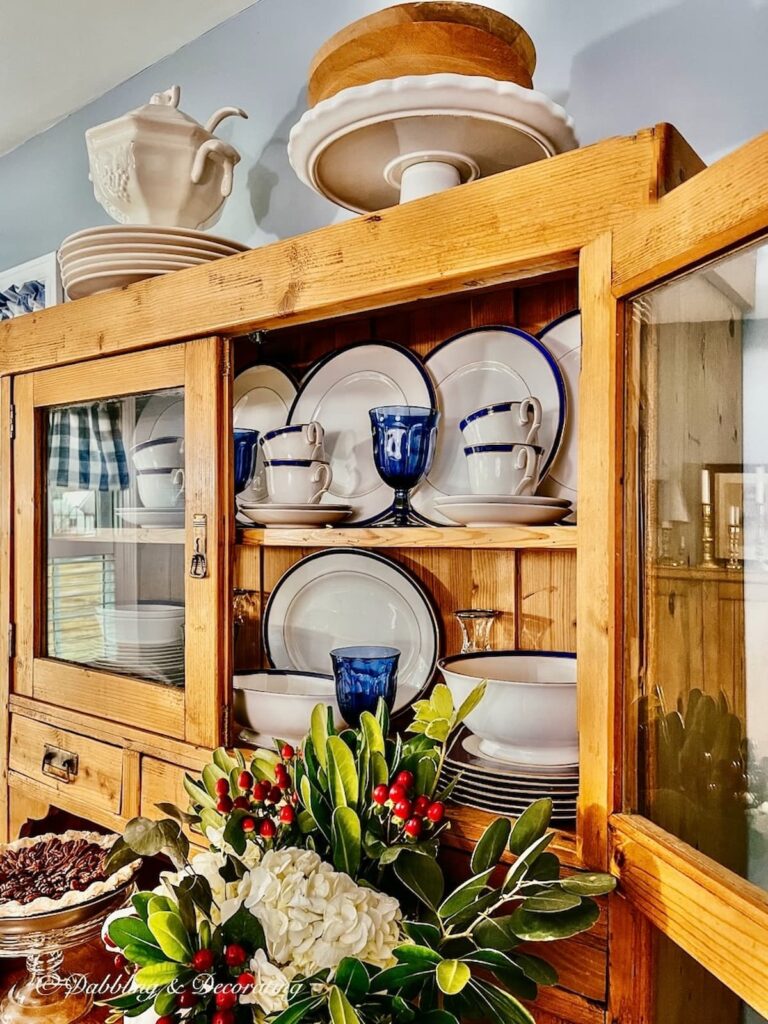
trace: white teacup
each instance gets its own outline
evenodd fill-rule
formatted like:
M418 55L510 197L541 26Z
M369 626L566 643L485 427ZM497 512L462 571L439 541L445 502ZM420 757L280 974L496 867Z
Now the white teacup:
M515 443L493 443L465 447L471 492L480 495L511 496L532 495L538 486L541 458L543 449L538 446Z
M138 471L138 490L141 501L144 506L150 508L174 508L180 506L183 502L185 479L184 469L179 468L167 470L163 469L147 469Z
M488 443L517 443L533 445L537 443L542 419L542 406L536 397L529 397L521 401L497 403L474 411L460 422L460 428L468 444L473 445Z
M167 436L137 444L131 449L131 453L135 468L140 471L152 469L167 470L184 467L184 437Z
M323 494L327 491L332 479L332 472L328 463L310 460L288 460L278 459L265 462L268 489L270 500L274 503L297 504L315 504L319 502Z
M313 421L308 423L285 426L265 433L260 440L265 460L304 460L326 462L324 448L324 430L319 422Z

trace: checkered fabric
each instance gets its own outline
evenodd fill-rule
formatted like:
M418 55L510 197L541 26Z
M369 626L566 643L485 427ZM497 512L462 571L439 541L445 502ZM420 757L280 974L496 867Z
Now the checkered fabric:
M120 407L114 403L94 403L90 405L72 406L54 410L50 414L48 437L48 477L50 485L72 490L116 491L128 488L129 478L126 455L120 428Z

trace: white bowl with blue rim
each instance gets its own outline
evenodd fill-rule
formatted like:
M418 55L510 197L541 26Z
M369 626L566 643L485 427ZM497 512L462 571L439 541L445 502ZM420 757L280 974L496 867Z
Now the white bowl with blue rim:
M249 738L256 742L269 745L276 739L289 741L298 745L309 731L312 711L318 703L331 706L336 729L341 729L345 724L337 705L334 676L308 671L280 670L263 670L252 672L236 672L233 679L235 719L240 726L245 728L252 734Z
M164 436L156 439L151 439L135 445L131 450L132 461L137 470L168 470L184 467L184 438L179 436Z
M576 691L576 655L571 653L506 650L452 656L440 660L438 665L457 707L481 681L486 680L486 692L479 704L466 718L466 725L478 738L478 752L489 759L530 766L566 766L578 763L578 745Z
M507 401L492 404L476 410L460 421L460 429L466 442L470 445L488 443L511 442L537 445L542 421L542 405L536 397L530 396L519 401Z
M471 492L476 495L530 496L534 494L539 482L543 450L541 446L515 443L489 443L468 446L464 448L467 464Z

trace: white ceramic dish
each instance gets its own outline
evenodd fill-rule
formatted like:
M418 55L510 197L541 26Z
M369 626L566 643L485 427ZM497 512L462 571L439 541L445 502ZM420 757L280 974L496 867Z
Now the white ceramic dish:
M140 499L146 508L177 508L182 506L184 501L185 477L184 470L180 468L173 469L151 469L139 470L137 474L137 487Z
M270 664L277 668L326 673L331 667L330 650L340 647L372 644L397 648L401 654L395 710L399 710L415 700L432 678L437 659L439 635L438 619L430 599L419 581L399 564L374 552L342 548L311 554L292 566L275 585L264 611L263 634L265 651Z
M343 727L344 722L336 704L334 677L318 673L271 670L249 673L234 673L234 707L236 721L254 735L252 741L271 747L275 738L299 744L309 730L312 711L319 702L329 705L334 709L334 721L337 728Z
M332 470L328 463L308 460L278 460L265 460L268 493L272 500L284 504L317 504L328 490L332 480Z
M577 310L559 317L548 325L540 332L539 337L555 358L565 380L569 414L566 423L562 445L541 488L543 494L568 499L576 511L578 495L578 426L580 395L581 347L581 313Z
M141 281L170 272L169 270L136 270L132 271L94 272L70 280L65 287L68 296L72 301L118 288L122 288Z
M546 506L570 509L570 502L564 499L545 497L538 495L522 495L514 497L514 505L525 505ZM437 499L436 503L438 507L447 504L476 504L479 497L473 493L459 494ZM511 500L508 495L482 495L482 504L509 504Z
M138 605L95 609L95 614L101 626L106 647L115 648L120 644L140 645L142 643L158 645L174 645L180 643L184 618L184 607L165 605L145 606Z
M579 775L579 766L578 762L542 766L503 761L490 757L481 750L479 737L470 733L461 739L458 762L452 757L451 764L461 763L462 756L471 766L473 771L480 775L485 774L491 777L499 772L519 778L530 780L544 778L551 785L571 786L577 783Z
M125 507L116 509L116 514L126 526L142 528L159 528L172 529L183 528L185 524L185 511L183 507L178 509L154 508L135 508Z
M331 354L316 364L304 380L289 414L289 424L319 421L325 430L325 449L334 474L329 493L332 499L350 504L354 510L350 522L360 523L373 518L388 508L392 499L392 490L381 480L374 463L369 410L377 406L406 405L434 407L435 393L428 374L417 357L401 346L386 342L361 342Z
M63 270L71 266L77 261L89 258L143 259L165 257L184 259L192 257L208 262L238 253L241 250L226 250L222 247L205 248L197 244L184 245L176 243L157 241L111 241L101 242L97 240L93 241L86 239L75 243L66 253L59 251L59 262Z
M505 443L538 444L542 413L541 406L537 398L529 397L521 401L497 403L472 412L459 425L467 444L472 445L488 443Z
M555 525L570 515L570 509L550 505L518 504L518 498L510 498L500 502L487 502L484 496L475 496L475 502L459 502L443 501L436 507L447 522L478 528L512 525L527 526L544 526Z
M72 261L67 261L62 264L62 280L65 286L71 281L77 279L90 272L108 272L142 270L161 270L165 269L174 270L184 269L204 263L209 261L198 256L184 256L157 254L110 254L90 256Z
M146 227L135 225L104 225L99 227L84 230L68 236L61 245L58 251L61 258L96 246L166 246L170 245L192 250L198 249L223 255L230 255L248 250L248 246L235 241L218 237L204 232L178 228Z
M239 505L240 513L253 523L259 525L277 527L317 527L329 525L346 520L352 513L351 506L335 506L322 503L310 505L281 505L270 503L263 503L247 506Z
M284 459L328 462L324 447L324 431L322 425L315 421L305 424L287 425L268 432L260 437L259 441L265 460Z
M562 765L578 761L578 742L576 718L576 655L557 652L495 651L444 658L438 666L456 702L463 701L480 680L488 680L484 700L467 716L466 725L480 740L478 750L494 759L532 765Z
M134 446L145 442L163 437L184 437L184 398L177 392L166 392L151 395L146 402L136 422L134 433Z
M287 424L289 411L297 393L296 381L283 369L277 365L263 363L249 368L238 374L233 383L233 427L254 429L262 436ZM251 484L240 496L251 502L261 502L267 499L268 494L264 465L264 456L260 444L257 448L255 472Z
M531 395L538 397L542 407L542 422L538 441L544 450L540 473L543 479L559 447L566 417L565 388L561 372L550 354L540 342L525 332L512 327L498 326L465 331L449 339L432 351L425 362L436 388L442 417L432 469L411 495L413 506L422 515L443 525L449 521L436 505L437 498L470 491L463 436L458 425L472 412L499 402L520 401Z
M537 445L490 443L464 447L471 490L477 495L516 496L521 495L532 496L538 486L542 451Z
M132 461L137 470L155 469L160 470L170 470L183 467L184 463L184 437L172 437L160 438L135 445L131 450Z

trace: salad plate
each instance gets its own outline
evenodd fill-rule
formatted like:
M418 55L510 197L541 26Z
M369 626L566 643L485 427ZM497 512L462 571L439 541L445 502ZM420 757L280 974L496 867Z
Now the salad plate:
M450 498L444 499L435 503L435 513L443 516L446 522L477 528L507 525L534 526L544 526L555 525L570 515L570 508L557 505L531 503L519 504L517 498L510 498L501 502L487 502L484 496L476 496L473 502L455 501Z
M295 564L281 577L270 595L263 615L263 642L268 661L273 668L326 673L332 670L330 653L334 648L372 644L397 648L401 653L398 684L394 710L399 711L418 697L432 678L437 661L439 641L438 619L431 600L421 583L401 565L377 553L348 547L313 553Z
M539 333L538 337L556 360L565 381L568 411L562 444L550 468L548 475L540 484L540 489L545 495L567 499L576 510L578 481L578 435L579 387L581 364L581 318L579 310L574 310L554 320Z
M442 417L433 465L425 478L412 493L413 507L422 515L441 524L449 523L450 519L436 504L437 498L469 492L469 480L464 449L465 442L459 425L472 412L499 402L520 401L530 396L538 398L542 407L542 420L538 442L544 449L540 476L545 477L560 447L566 418L566 390L561 370L547 349L539 340L519 329L506 326L494 326L464 331L445 341L431 352L425 362L437 392L437 401Z
M359 524L372 519L388 509L392 501L392 489L383 482L375 466L369 411L378 406L405 405L434 408L436 399L434 387L424 366L414 354L401 346L390 342L371 341L358 343L330 354L316 364L303 381L290 412L288 423L321 422L325 432L325 449L334 476L328 494L334 500L351 504L353 511L349 521Z
M246 369L237 375L233 383L233 427L257 430L262 436L267 432L286 425L290 408L297 392L296 382L289 372L276 364L262 363ZM241 495L247 502L254 503L265 501L267 497L267 489L262 448L257 445L256 465L252 482Z
M171 509L166 508L124 507L115 510L116 515L127 525L134 527L153 528L183 528L185 524L185 511L183 507Z
M352 511L351 506L331 503L297 504L284 504L265 502L253 504L240 502L238 505L241 515L252 523L267 526L302 527L314 527L334 524L348 518Z
M144 406L136 421L133 439L133 447L163 437L184 437L184 400L177 391L167 391L151 395Z

